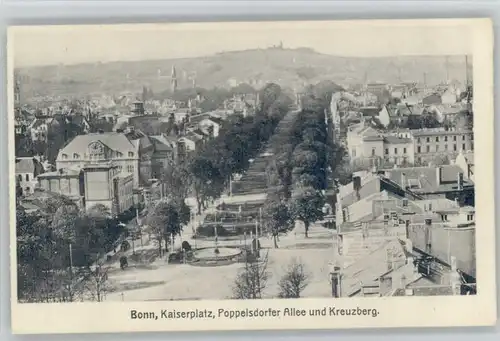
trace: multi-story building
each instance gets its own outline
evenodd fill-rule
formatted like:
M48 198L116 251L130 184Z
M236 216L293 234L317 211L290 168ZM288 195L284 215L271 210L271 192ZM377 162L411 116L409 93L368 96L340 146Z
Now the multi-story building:
M117 165L112 162L99 162L94 164L90 163L78 169L60 169L57 171L45 173L38 176L39 188L47 192L63 195L71 199L83 209L89 209L98 204L101 204L108 208L113 215L118 215L132 208L134 204L133 190L134 174L121 171Z
M149 136L154 146L154 152L152 156L151 172L152 178L159 179L161 176L164 169L173 165L177 163L178 161L177 138L168 136L164 134L160 135Z
M361 123L350 127L347 133L347 145L352 164L362 166L374 166L386 163L401 165L413 164L415 155L413 142L409 134L389 133L381 133L370 127L365 127L363 121Z
M443 128L438 128L434 129L426 129L412 130L411 133L413 137L415 154L415 159L417 164L434 163L448 163L457 156L460 151L469 152L474 150L474 133L470 130L457 130L451 129L447 130Z
M105 133L95 133L77 136L64 147L60 150L56 160L56 169L73 168L83 168L89 164L106 164L113 160L119 171L133 174L133 178L134 188L137 188L151 179L151 158L154 151L154 147L147 136L138 131L132 130L126 133L119 133L115 132Z
M15 161L16 187L18 188L19 194L27 195L33 192L37 185L36 177L44 172L44 167L36 158L32 157L18 157Z
M134 174L121 171L119 167L112 162L105 163L88 164L83 168L84 174L83 184L84 190L84 199L85 197L84 207L88 209L98 204L103 205L109 209L112 214L117 215L133 207L134 203L133 198Z
M47 172L38 176L37 178L40 189L41 189L47 192L63 195L69 198L82 207L84 203L83 171L79 169L70 169L66 168L51 172Z

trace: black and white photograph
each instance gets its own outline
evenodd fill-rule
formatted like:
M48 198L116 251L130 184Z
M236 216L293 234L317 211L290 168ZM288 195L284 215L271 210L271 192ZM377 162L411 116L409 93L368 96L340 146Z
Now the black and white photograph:
M482 241L476 237L476 200L486 200L476 195L476 184L491 181L475 171L493 161L475 158L475 124L480 120L492 120L493 116L477 117L475 54L474 49L435 48L446 41L433 41L432 30L422 25L420 34L426 42L408 43L416 29L366 25L322 34L319 24L309 29L280 22L265 29L255 23L229 30L211 24L147 26L125 25L107 29L91 26L20 27L12 33L11 50L12 172L15 199L13 294L16 305L92 303L97 309L111 303L161 302L171 315L176 301L200 302L258 300L265 302L288 299L318 299L333 306L340 299L406 297L479 296L483 278L475 274ZM126 312L128 319L159 318L154 313L138 309ZM320 309L304 309L308 316L321 315ZM197 311L197 318L211 317L212 311ZM495 225L479 227L492 233ZM33 54L34 43L44 47Z

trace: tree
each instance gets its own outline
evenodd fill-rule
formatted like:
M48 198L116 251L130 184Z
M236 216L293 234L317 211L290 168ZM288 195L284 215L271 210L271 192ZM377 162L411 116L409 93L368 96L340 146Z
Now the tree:
M269 199L265 202L264 206L265 228L271 233L273 237L274 247L278 249L277 239L280 233L287 232L293 228L293 218L291 214L290 210L287 204L278 200Z
M191 180L189 172L184 165L173 165L163 169L160 176L160 180L164 187L168 190L166 194L167 198L174 201L179 203L184 201L184 199L188 197L189 192L190 180Z
M268 252L262 260L257 260L254 262L250 262L246 261L244 269L240 271L235 280L233 288L233 294L235 299L261 299L263 291L266 288L269 275L267 268L268 264Z
M109 267L105 267L102 263L97 263L93 268L88 270L85 279L85 287L90 296L90 299L98 302L102 302L105 298L106 293L110 290L108 278Z
M168 244L170 240L174 240L175 236L180 234L182 230L180 215L177 207L173 202L163 201L159 201L147 217L147 222L154 234L159 246L159 255L161 258L162 252L162 242L165 241L166 249L168 253Z
M180 204L179 211L179 215L180 223L184 225L186 225L190 222L191 216L191 208L186 204L184 200L182 200L182 202Z
M221 175L219 169L216 168L211 160L205 157L201 157L194 159L190 166L190 172L193 178L192 182L197 202L198 209L198 213L201 213L201 209L205 206L207 199L219 196L222 191L222 187L224 183L224 179Z
M77 207L73 205L63 205L57 209L53 217L51 225L54 232L58 237L71 243L75 243L76 239L76 226L78 222L81 217L81 213Z
M309 282L309 276L305 269L305 265L301 262L294 258L291 263L287 267L285 275L281 278L278 284L280 290L278 296L280 298L300 298L300 295L307 286Z
M261 100L261 113L266 114L268 113L268 110L271 106L279 97L282 91L280 86L274 83L269 83L264 86L259 92L259 96Z
M69 198L65 196L57 194L53 194L52 196L45 199L40 203L41 208L47 215L52 216L56 213L59 208L63 206L72 206L76 208L76 203Z
M323 195L318 191L313 188L309 187L305 188L299 189L292 199L292 215L294 219L302 221L304 223L305 231L305 236L307 239L310 225L314 222L323 219L324 215L322 209L325 203Z

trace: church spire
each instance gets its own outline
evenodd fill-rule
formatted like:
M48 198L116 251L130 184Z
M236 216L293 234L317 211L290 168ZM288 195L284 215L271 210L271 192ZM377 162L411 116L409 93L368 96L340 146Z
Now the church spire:
M171 90L172 92L176 92L177 88L177 81L175 65L172 66L171 77Z

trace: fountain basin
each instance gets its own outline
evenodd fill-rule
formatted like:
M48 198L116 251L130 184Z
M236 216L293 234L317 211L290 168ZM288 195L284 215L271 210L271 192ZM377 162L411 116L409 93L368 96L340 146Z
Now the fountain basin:
M217 255L215 252L216 247L211 247L209 248L205 248L194 251L193 256L196 260L203 261L220 261L229 260L234 258L238 256L242 253L241 249L237 248L220 247L218 248L219 252Z

